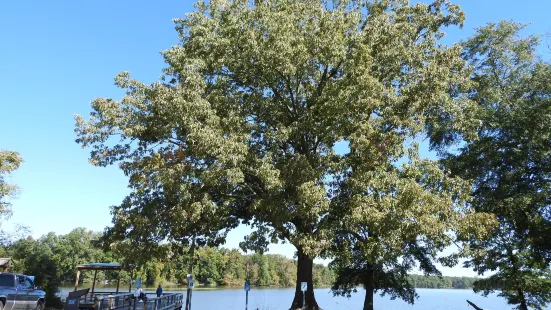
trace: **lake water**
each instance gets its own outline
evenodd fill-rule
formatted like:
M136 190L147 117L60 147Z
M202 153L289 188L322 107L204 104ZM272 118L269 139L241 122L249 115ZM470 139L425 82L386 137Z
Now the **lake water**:
M375 296L375 309L382 310L473 310L466 302L467 298L480 307L490 310L503 310L512 309L505 299L495 296L483 297L468 290L446 289L417 289L419 298L414 305L410 305L400 300L391 300L387 297ZM241 310L245 308L245 293L243 289L194 289L192 297L192 310L210 310L214 309L235 310ZM264 288L258 289L252 288L249 294L249 310L288 310L294 295L294 288ZM315 289L316 298L320 307L324 310L355 309L363 309L364 291L360 290L349 299L344 297L334 297L328 288ZM72 288L61 288L61 298L65 298ZM169 291L186 293L180 289L169 289L165 288L165 292ZM121 284L121 291L127 291L129 286L123 287ZM145 291L153 293L154 289L149 290ZM106 289L98 288L98 292ZM551 310L551 306L546 309Z

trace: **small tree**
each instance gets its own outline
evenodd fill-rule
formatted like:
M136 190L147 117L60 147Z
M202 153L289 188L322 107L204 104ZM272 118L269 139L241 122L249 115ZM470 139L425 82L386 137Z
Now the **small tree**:
M5 177L10 174L14 171L18 169L23 160L17 152L2 150L0 150L0 215L5 216L9 216L11 213L10 202L6 199L15 196L18 191L18 187L12 184L7 183Z
M447 265L453 263L452 256L438 259L439 252L461 240L480 238L489 232L494 224L493 217L480 213L476 214L468 210L465 203L469 193L468 183L458 178L450 177L435 161L420 159L414 143L410 150L407 162L399 166L386 159L386 165L380 164L378 168L357 169L351 172L347 181L348 189L339 197L343 207L335 214L332 223L338 230L334 246L335 260L330 264L338 275L332 289L335 294L350 296L351 292L355 292L358 285L363 285L366 290L363 310L374 310L373 297L376 292L413 303L417 295L407 273L417 266L427 275L441 275L434 263L437 259ZM350 147L353 152L358 150L353 142Z
M45 307L57 309L61 307L61 300L58 295L61 284L61 276L59 260L59 256L55 254L55 249L57 241L57 237L54 233L50 233L37 240L31 238L21 239L14 242L9 246L8 250L16 262L14 272L22 273L35 276L35 284L46 292Z

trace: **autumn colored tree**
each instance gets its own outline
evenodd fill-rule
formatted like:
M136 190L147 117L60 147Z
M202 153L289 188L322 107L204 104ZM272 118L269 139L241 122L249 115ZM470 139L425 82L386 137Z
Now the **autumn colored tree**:
M175 21L181 43L163 52L167 67L161 80L150 85L131 79L128 71L117 75L116 84L127 92L122 100L99 98L92 102L93 111L88 119L77 116L77 143L92 148L90 162L95 165L104 166L117 163L129 178L132 192L122 204L113 208L113 226L106 231L110 238L143 245L161 242L175 242L188 245L192 239L202 244L223 243L227 231L244 222L256 229L243 243L246 248L263 251L270 242L286 241L296 246L298 265L293 309L300 308L303 297L299 282L307 282L306 309L318 309L313 290L313 260L331 246L335 231L328 223L332 213L344 207L341 198L348 189L374 186L367 175L372 171L383 172L388 162L406 155L405 141L421 133L429 134L433 146L443 146L474 126L470 121L470 101L449 94L455 86L468 82L469 73L462 58L460 46L444 47L436 43L442 36L441 27L461 24L464 17L458 7L442 0L429 4L410 5L408 1L240 0L198 1L195 11ZM350 142L350 154L335 152L336 144Z

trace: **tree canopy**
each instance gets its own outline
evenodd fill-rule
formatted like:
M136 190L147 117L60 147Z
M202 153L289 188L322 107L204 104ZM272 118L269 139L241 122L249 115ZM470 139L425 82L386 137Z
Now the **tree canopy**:
M77 116L77 143L92 148L90 161L98 167L117 163L128 177L132 193L118 206L113 207L113 226L106 231L111 241L130 240L137 244L154 246L161 242L221 244L227 232L243 222L257 229L244 241L244 246L259 251L265 250L269 242L287 241L297 247L298 265L294 309L301 304L300 282L308 282L307 309L317 309L312 282L312 258L327 253L336 232L332 215L343 214L369 231L367 249L390 246L389 253L378 253L378 259L407 255L406 244L429 244L429 250L420 256L433 257L433 252L452 241L441 232L447 229L460 230L463 221L451 222L455 219L469 218L462 206L464 184L449 177L433 163L417 158L417 145L408 142L423 134L429 138L433 148L441 150L458 139L470 140L477 123L472 121L472 102L459 92L460 86L468 84L470 72L461 56L461 46L444 47L436 42L443 36L442 27L462 24L464 15L457 6L444 0L410 5L408 1L338 1L304 0L234 1L215 0L197 3L195 11L175 21L181 43L163 52L167 67L161 80L150 85L132 79L127 71L115 77L116 85L127 91L122 101L101 97L92 102L93 111L88 119ZM408 217L419 217L405 223L394 236L388 227ZM348 152L335 152L338 143L348 144ZM411 163L401 168L394 167L397 162L405 159ZM385 232L373 240L371 233Z
M470 240L471 260L466 263L480 273L498 270L493 276L475 282L475 291L481 291L485 294L498 290L512 304L523 310L530 308L543 309L551 300L551 282L549 276L551 219L550 215L551 189L551 130L549 126L551 119L551 64L540 59L535 52L540 40L534 36L520 37L519 33L524 26L511 22L500 22L481 27L474 36L464 43L463 57L475 68L471 79L475 82L468 92L469 97L478 104L481 123L478 133L479 139L466 144L457 154L449 154L446 162L454 174L473 181L472 206L474 210L492 213L498 218L499 225L490 238L482 240Z
M0 215L7 216L11 215L11 203L7 200L17 194L18 188L16 185L8 183L5 176L8 176L13 172L18 169L20 165L23 161L19 154L16 152L4 150L0 150Z

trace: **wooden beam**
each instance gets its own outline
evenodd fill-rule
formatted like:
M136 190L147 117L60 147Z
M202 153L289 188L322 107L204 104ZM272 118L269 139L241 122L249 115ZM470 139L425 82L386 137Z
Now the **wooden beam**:
M119 292L120 278L120 272L121 274L120 270L117 275L117 285L116 294L120 293Z
M88 266L78 266L77 269L80 270L122 270L122 268L120 267L113 267L95 266L90 267Z
M131 275L130 278L131 278L129 282L129 292L131 292L132 287L132 283L134 276L134 270L132 267L131 271Z
M95 285L97 276L97 272L99 271L95 270L93 280L92 290L92 294L94 293Z
M75 287L74 291L76 291L78 289L78 285L80 274L80 270L77 270L76 280L75 283Z

